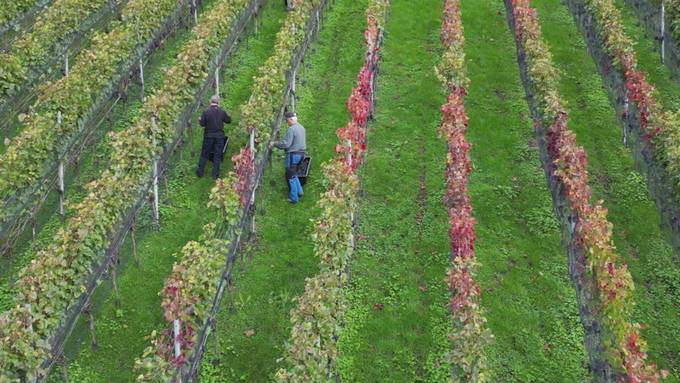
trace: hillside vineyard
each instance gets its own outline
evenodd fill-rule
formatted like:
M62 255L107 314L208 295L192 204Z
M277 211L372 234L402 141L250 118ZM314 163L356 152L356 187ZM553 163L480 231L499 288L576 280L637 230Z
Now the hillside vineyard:
M680 383L680 0L20 0L0 4L0 383L209 383L242 382L318 383L401 382L454 383Z

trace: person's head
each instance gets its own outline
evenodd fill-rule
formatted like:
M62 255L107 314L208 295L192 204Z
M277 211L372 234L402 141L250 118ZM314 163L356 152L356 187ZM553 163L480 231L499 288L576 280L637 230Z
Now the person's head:
M296 113L292 112L289 112L285 113L285 115L286 121L289 127L297 123L298 122Z
M211 107L212 106L218 106L219 104L219 97L217 95L213 95L210 100Z

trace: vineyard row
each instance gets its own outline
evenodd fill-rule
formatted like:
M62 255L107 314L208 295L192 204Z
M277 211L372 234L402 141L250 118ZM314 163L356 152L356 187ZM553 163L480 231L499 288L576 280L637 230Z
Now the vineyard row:
M447 187L444 202L449 214L451 257L447 281L451 296L449 308L452 322L452 331L449 335L451 349L449 362L452 368L451 374L454 381L486 381L488 375L485 348L492 339L481 304L481 293L480 286L475 280L477 266L475 252L476 233L474 228L476 221L473 216L468 184L471 171L470 146L465 137L468 127L468 117L465 111L465 98L469 81L465 67L464 36L460 5L460 0L447 0L444 4L444 11L441 32L441 40L445 49L440 63L436 69L437 75L449 94L446 103L441 107L442 119L438 133L446 139L447 147L446 183Z
M506 0L510 24L515 35L521 71L538 134L542 160L558 211L566 228L569 245L570 269L582 308L581 314L586 330L586 347L590 355L591 369L598 378L608 381L615 380L657 382L665 372L658 372L655 365L646 360L646 344L640 335L640 325L632 321L633 295L633 282L627 267L615 252L612 239L612 224L606 219L607 211L600 202L591 203L592 194L587 170L587 156L585 150L576 144L576 136L568 127L568 115L558 91L559 77L553 64L551 54L543 38L535 9L531 8L529 0ZM599 322L600 326L587 325L592 321Z
M111 259L116 253L106 250L121 235L118 229L125 217L134 216L149 189L149 178L157 178L158 159L162 154L164 159L180 138L187 121L199 105L196 100L202 96L212 79L209 75L222 62L255 9L253 1L246 10L246 0L232 0L220 13L204 16L192 31L192 43L184 47L178 55L179 64L166 70L162 87L147 99L131 127L111 136L112 153L109 166L99 178L86 186L87 196L75 208L75 213L59 231L49 247L39 252L29 266L22 270L17 284L18 294L16 307L0 316L3 358L0 362L2 376L12 380L18 377L34 378L43 376L41 365L49 366L50 355L59 352L58 346L64 342L64 328L68 329L77 318L83 304L92 293L103 270L116 261ZM19 339L10 343L6 339Z
M233 159L237 171L218 181L212 191L208 208L214 208L219 212L216 221L205 226L202 238L189 243L184 247L182 260L174 265L172 274L167 278L161 294L166 327L161 333L154 332L151 336L151 344L135 364L139 374L137 380L141 382L167 382L181 375L185 381L193 378L201 359L205 343L212 327L226 284L230 282L239 242L245 233L254 202L255 191L270 156L269 139L255 142L256 131L250 130L251 139L248 147ZM248 105L254 106L251 116L267 115L271 118L268 124L261 126L275 134L280 126L284 106L290 98L296 72L314 35L318 30L325 1L311 0L300 0L295 5L295 10L289 13L277 37L274 53L260 69L249 102L241 107L243 116ZM267 99L268 103L254 104L253 99L259 96ZM243 126L255 126L256 122L243 117ZM282 81L282 86L273 88L265 86L273 81ZM274 137L264 131L259 137ZM274 109L271 105L283 105L279 110ZM246 171L238 170L238 166L246 167ZM279 68L275 74L269 69Z
M322 165L324 177L329 186L317 202L322 214L314 220L312 237L315 255L319 258L320 274L306 279L304 293L296 298L297 304L290 312L292 328L282 359L284 366L277 371L275 378L277 382L333 381L337 378L338 342L346 309L345 298L345 288L348 278L347 269L354 251L355 242L354 229L359 183L357 172L362 162L366 146L366 132L367 124L373 113L375 85L385 22L390 4L389 0L369 0L367 11L367 27L365 34L367 49L365 60L358 76L358 85L354 87L346 105L352 117L346 126L336 131L339 142L336 146L337 156Z

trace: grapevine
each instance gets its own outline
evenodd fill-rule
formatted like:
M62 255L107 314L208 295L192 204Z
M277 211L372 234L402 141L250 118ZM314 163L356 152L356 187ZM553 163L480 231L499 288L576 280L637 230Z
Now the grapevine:
M215 280L219 280L229 248L230 241L221 239L227 229L235 227L239 221L239 197L230 185L235 181L236 176L232 173L223 179L217 180L210 194L208 209L218 211L215 221L204 226L202 236L199 240L187 243L182 250L181 260L173 266L173 271L167 279L161 292L164 317L167 327L161 332L154 331L150 336L151 345L146 348L141 358L136 360L135 367L140 374L137 378L137 382L166 382L171 379L175 370L182 367L187 361L191 351L197 341L197 329L204 325L208 317L209 306L218 289ZM181 356L177 357L173 354L175 338L173 331L173 323L177 319L182 324L178 337L180 344Z
M38 0L15 0L13 1L3 1L0 5L0 26L4 26L9 23L14 19L18 17L23 13L27 12L34 6L38 3Z
M592 205L587 168L587 156L585 150L576 144L576 137L568 128L568 115L557 90L559 79L548 48L543 40L536 12L530 5L530 0L511 0L512 11L515 21L515 35L518 43L525 51L533 90L536 94L541 120L536 122L550 127L547 134L547 150L551 165L551 172L563 185L567 199L577 219L575 235L585 254L588 279L584 281L599 306L597 314L605 331L604 345L613 366L619 369L619 381L636 382L657 382L668 373L658 372L655 364L647 361L646 344L639 334L640 325L632 321L632 302L633 281L626 265L621 262L619 255L615 253L612 238L612 225L607 219L607 210L602 205L602 200ZM630 57L630 49L625 37L616 25L609 25L614 37L610 41L624 57Z
M7 52L0 52L0 72L4 81L0 81L0 106L17 92L28 79L29 72L36 68L44 67L56 55L60 53L59 48L70 41L91 16L104 9L109 8L108 0L97 0L93 1L79 0L56 0L51 7L38 17L31 31L13 43L11 50Z
M357 197L359 189L359 181L356 173L366 147L366 126L373 108L373 85L379 57L378 52L385 20L390 4L388 0L371 0L367 11L368 27L366 33L367 52L365 62L358 76L358 85L352 91L346 106L351 114L351 120L345 127L337 130L337 135L340 142L336 147L337 157L323 164L322 169L329 186L317 203L323 212L314 222L313 240L315 253L320 259L320 275L306 279L304 293L296 299L297 305L291 312L292 331L283 359L286 366L277 371L275 379L279 382L317 382L334 381L337 370L337 338L342 326L343 317L346 310L344 287L347 281L346 270L354 250L354 215L357 209Z
M22 118L22 132L10 142L5 153L0 156L0 198L5 199L21 193L25 189L37 184L55 160L55 153L62 155L68 150L70 143L83 128L86 121L92 117L97 110L99 103L106 99L119 81L126 73L139 49L147 45L158 31L183 6L183 1L167 0L131 0L122 12L122 22L115 22L108 33L98 32L93 36L91 47L78 55L69 76L44 85L40 92L40 96L28 114ZM57 115L60 111L62 116L62 123L57 127Z
M450 309L453 325L453 329L449 336L452 348L449 357L452 368L452 381L467 381L484 382L489 380L485 348L492 338L490 331L486 328L486 320L481 304L481 293L479 285L474 279L477 266L474 250L476 236L474 228L476 222L472 215L472 209L468 186L469 176L472 170L469 152L470 146L465 137L468 126L468 117L465 111L464 99L467 93L466 87L469 82L465 70L464 36L459 0L446 0L444 7L444 14L441 31L441 41L445 48L442 60L436 69L439 79L450 93L446 104L442 106L442 121L438 132L446 139L448 149L446 173L447 187L444 202L449 214L451 250L451 263L448 273L448 283L451 294Z
M17 284L19 305L0 316L0 378L11 381L20 376L35 377L40 375L39 364L48 357L50 350L48 342L62 323L66 312L83 292L83 288L108 244L108 237L145 187L146 179L154 159L172 139L176 131L176 120L194 100L194 91L204 82L211 60L229 34L233 24L246 5L246 0L223 0L205 15L192 31L191 44L184 45L177 57L177 63L166 70L162 86L148 98L134 124L126 130L112 135L112 151L109 168L104 171L99 178L86 186L86 198L74 207L74 215L58 233L49 247L38 252L30 265L21 271ZM151 122L153 116L157 123Z

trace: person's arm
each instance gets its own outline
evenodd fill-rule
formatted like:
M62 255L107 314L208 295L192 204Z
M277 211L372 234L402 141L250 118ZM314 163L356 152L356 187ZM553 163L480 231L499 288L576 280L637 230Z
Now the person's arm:
M228 113L225 111L223 111L223 122L226 124L230 124L232 120Z
M204 111L199 119L199 122L200 126L205 127L206 127L206 111Z
M292 129L289 128L286 132L286 133L283 139L275 145L277 148L282 149L286 149L290 148L293 142L293 136Z

